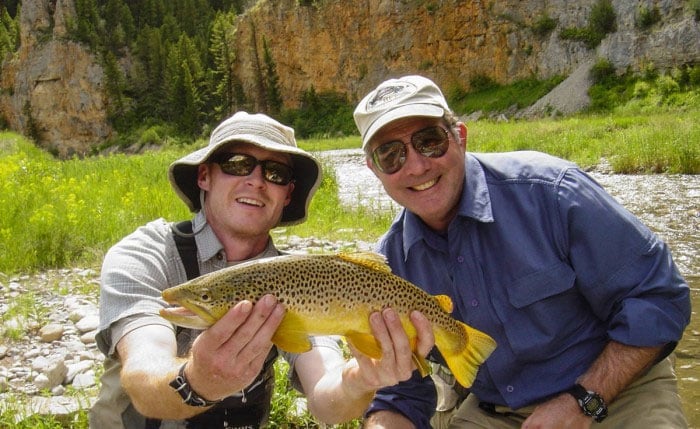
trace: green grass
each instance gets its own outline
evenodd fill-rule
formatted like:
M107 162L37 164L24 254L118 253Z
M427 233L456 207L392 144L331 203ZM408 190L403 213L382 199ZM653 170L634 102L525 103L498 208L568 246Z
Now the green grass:
M579 116L563 119L546 119L537 121L501 123L482 121L472 124L469 129L468 150L476 152L495 152L515 150L537 150L574 161L584 168L589 168L598 164L602 158L607 159L616 173L671 173L700 174L700 109L683 112L661 112L653 115L645 114L628 115L620 114Z
M90 266L98 265L107 249L138 226L158 217L174 220L187 219L191 215L170 188L166 174L170 162L204 143L200 141L189 146L172 146L139 155L114 155L59 161L35 148L29 141L13 133L0 133L0 272L8 274L77 265ZM501 123L482 120L469 125L468 150L476 152L490 152L520 150L538 150L571 160L587 169L606 159L617 173L700 173L700 107L686 105L683 109L658 108L652 114L643 106L621 108L616 112L581 115L567 118ZM329 165L324 165L324 180L311 204L308 221L300 225L277 230L274 237L283 240L290 236L319 237L333 241L349 240L374 241L388 226L394 214L379 209L371 202L360 207L347 207L339 202L336 176ZM314 152L330 149L359 148L361 140L357 136L337 139L318 139L301 141L299 146Z

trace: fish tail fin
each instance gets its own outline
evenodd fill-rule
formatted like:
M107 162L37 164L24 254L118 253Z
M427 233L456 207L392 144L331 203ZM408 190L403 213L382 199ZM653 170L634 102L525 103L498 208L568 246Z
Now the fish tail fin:
M479 366L486 360L496 347L496 342L488 335L461 322L457 322L464 331L466 339L463 349L455 349L455 347L444 347L445 342L442 341L443 348L439 343L438 348L445 359L448 366L458 382L465 387L470 387L476 377ZM438 339L436 336L436 343Z

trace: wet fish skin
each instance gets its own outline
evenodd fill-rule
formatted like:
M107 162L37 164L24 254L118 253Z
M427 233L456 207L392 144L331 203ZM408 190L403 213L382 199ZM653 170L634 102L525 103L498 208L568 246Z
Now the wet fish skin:
M429 374L429 365L416 352L417 333L409 318L410 311L417 310L424 314L432 324L437 348L443 356L458 382L467 388L472 384L478 369L496 347L495 341L487 335L451 317L452 303L448 295L432 296L411 283L391 273L383 255L370 252L357 252L323 255L287 255L248 262L211 273L164 291L162 295L165 301L185 308L162 308L161 315L172 323L190 328L205 329L213 324L238 302L248 300L254 303L266 294L273 294L286 308L286 314L272 340L280 349L300 354L311 349L309 335L342 335L359 351L373 358L381 358L381 348L371 333L369 314L391 306L397 313L414 349L414 359L422 375Z

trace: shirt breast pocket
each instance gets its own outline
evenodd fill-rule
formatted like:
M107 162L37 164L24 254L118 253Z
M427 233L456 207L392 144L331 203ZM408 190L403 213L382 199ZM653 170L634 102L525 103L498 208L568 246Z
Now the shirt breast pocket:
M587 305L575 287L575 274L571 267L564 263L559 263L523 277L506 286L504 295L497 299L495 294L493 305L506 333L507 339L516 357L523 362L536 361L556 355L566 348L567 343L576 337L575 332L587 318L585 309Z

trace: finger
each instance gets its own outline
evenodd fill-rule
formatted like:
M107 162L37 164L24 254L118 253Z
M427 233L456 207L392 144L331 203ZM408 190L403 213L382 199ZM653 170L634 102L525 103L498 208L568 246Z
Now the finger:
M390 361L394 361L394 351L391 337L388 330L383 314L378 312L374 312L370 314L370 323L373 335L379 344L382 350L382 360Z
M389 308L383 311L382 315L387 327L392 343L396 369L402 378L408 378L414 369L413 352L411 343L398 315L394 310Z
M247 358L252 359L261 354L266 354L272 346L271 339L274 333L278 327L284 315L284 307L278 303L276 298L271 295L266 295L254 305L252 310L246 319L222 346L222 352L229 352L241 359Z
M418 311L412 311L409 317L415 328L417 333L417 341L416 350L419 355L425 357L432 350L435 345L435 340L431 322L427 318L425 315Z
M216 350L229 340L236 331L247 319L253 308L253 304L249 300L244 300L235 305L218 321L199 336L198 341L202 347L208 350Z

